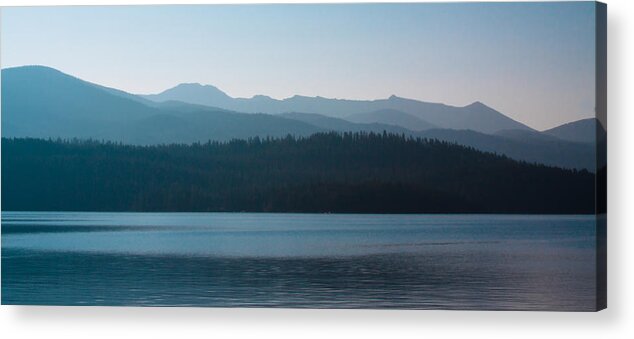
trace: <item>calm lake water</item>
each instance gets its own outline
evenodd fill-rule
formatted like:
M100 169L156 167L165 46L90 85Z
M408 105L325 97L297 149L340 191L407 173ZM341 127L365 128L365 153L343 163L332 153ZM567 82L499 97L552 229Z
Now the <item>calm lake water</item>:
M88 213L2 212L2 304L269 307L463 309L593 311L595 306L595 220L593 216L449 215L355 215L223 213Z

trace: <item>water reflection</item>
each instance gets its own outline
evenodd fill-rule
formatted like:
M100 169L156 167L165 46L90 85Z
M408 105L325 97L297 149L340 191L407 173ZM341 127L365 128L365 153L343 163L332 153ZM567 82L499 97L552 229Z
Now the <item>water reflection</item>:
M50 223L46 232L5 232L5 227L26 228L42 222L7 220L3 212L2 261L2 303L7 304L83 305L135 305L255 307L368 308L582 310L594 310L594 280L593 219L588 217L515 217L480 216L470 219L463 216L333 216L313 215L295 216L289 221L278 215L259 215L260 223L252 221L252 215L197 216L192 222L171 216L172 225L144 225L135 214L131 220L116 214L108 227L104 214L80 215L72 222L93 231L67 230L68 222L63 222L59 233ZM38 216L55 221L55 215ZM188 223L187 229L177 228Z

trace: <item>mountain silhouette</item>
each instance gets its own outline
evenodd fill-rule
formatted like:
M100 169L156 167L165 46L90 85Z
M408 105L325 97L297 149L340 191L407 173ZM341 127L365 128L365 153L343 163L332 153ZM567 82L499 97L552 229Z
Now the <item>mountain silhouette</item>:
M321 97L295 96L283 100L279 100L264 96L255 96L251 98L232 98L212 86L189 86L180 85L158 94L141 96L147 99L158 102L172 100L212 106L241 112L277 114L291 112L314 113L332 117L345 118L356 114L388 110L394 110L411 115L427 123L439 128L460 129L469 129L485 133L493 133L500 130L513 129L532 130L527 126L514 120L491 108L479 102L474 103L463 107L459 107L402 98L393 95L387 99L371 100L358 100L330 99ZM385 122L383 121L369 121L362 122ZM408 125L399 125L409 129Z
M351 115L345 118L346 120L358 123L379 123L404 127L414 131L420 131L438 127L417 117L407 113L392 109L382 109L376 111L364 113L359 113Z
M576 142L592 143L596 142L597 138L602 138L605 133L605 129L601 125L596 118L589 118L568 123L543 131L543 133L565 140Z
M571 168L595 170L595 150L594 145L565 141L552 136L533 131L521 130L505 130L492 135L469 130L438 129L434 128L418 132L409 130L398 126L375 123L367 124L352 123L343 119L328 117L317 114L293 113L281 114L287 118L294 119L315 125L326 130L343 132L348 131L387 132L443 141L472 147L478 150L505 155L511 158L532 163L538 163L566 168Z
M416 134L419 136L431 139L435 139L472 147L478 150L504 155L514 159L521 160L531 163L537 163L566 168L587 169L591 171L596 170L594 145L566 141L548 136L538 137L539 133L535 132L513 130L501 132L501 135L490 135L469 130L432 129ZM532 136L523 138L518 137L519 133Z
M167 101L177 101L215 107L222 107L227 106L231 102L232 98L214 86L208 85L202 85L198 83L184 83L155 95L146 95L145 98L149 100L162 102Z
M7 137L72 138L88 138L110 140L137 144L182 143L211 140L226 140L259 136L284 136L289 134L303 137L323 130L317 127L298 121L270 115L238 113L215 108L176 102L143 104L147 100L128 93L96 85L68 75L51 68L40 66L26 66L2 70L2 136Z
M98 135L115 124L128 122L148 117L156 113L155 109L139 102L114 93L109 90L63 73L51 68L39 66L27 66L17 68L3 69L1 74L2 78L2 136L27 136L36 137L67 136L88 137Z
M182 85L179 91L193 93L192 89L206 93L218 103L224 101L233 105L250 105L252 112L271 110L274 105L279 112L286 105L317 111L328 111L343 115L350 108L358 109L357 121L381 120L377 122L359 123L328 115L299 111L271 114L238 112L229 108L213 107L208 104L194 104L176 100L152 101L148 96L140 97L123 91L94 84L42 65L2 69L2 137L72 138L106 140L141 145L204 142L211 140L221 141L259 137L307 136L320 132L382 132L447 141L485 151L505 155L514 159L562 167L594 170L595 149L592 144L567 141L547 133L537 132L526 127L498 129L490 134L469 128L470 124L490 131L486 120L501 121L497 126L518 127L518 124L485 105L477 102L461 108L400 98L393 96L385 100L362 101L316 98L296 96L282 101L259 95L249 99L233 99L214 87L195 84ZM448 111L453 111L443 121L448 124L465 128L448 129L431 122ZM426 116L433 119L425 120L409 112L414 107L423 107ZM371 109L387 103L398 108Z

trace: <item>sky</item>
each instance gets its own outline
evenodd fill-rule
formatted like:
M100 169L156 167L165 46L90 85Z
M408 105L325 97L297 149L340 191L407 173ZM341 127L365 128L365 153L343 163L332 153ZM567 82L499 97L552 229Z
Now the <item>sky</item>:
M212 84L235 98L265 95L280 99L298 95L353 99L382 99L391 95L458 106L480 101L521 122L540 130L594 115L595 99L594 2L537 2L533 3L454 3L323 5L251 5L23 7L1 8L0 65L4 68L25 65L46 65L88 81L138 94L157 93L181 83Z

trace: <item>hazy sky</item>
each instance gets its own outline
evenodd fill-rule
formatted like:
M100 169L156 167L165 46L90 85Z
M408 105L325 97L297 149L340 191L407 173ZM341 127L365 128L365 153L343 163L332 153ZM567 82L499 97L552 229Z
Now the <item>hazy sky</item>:
M156 93L182 82L213 84L234 97L249 97L260 94L282 99L296 94L337 98L364 99L386 98L391 95L461 106L476 101L481 101L515 119L539 130L594 115L594 2L565 3L463 3L324 5L250 5L3 8L1 22L1 63L3 68L31 64L47 65L89 81L135 93Z

